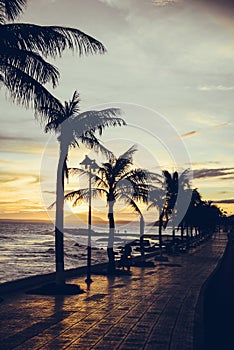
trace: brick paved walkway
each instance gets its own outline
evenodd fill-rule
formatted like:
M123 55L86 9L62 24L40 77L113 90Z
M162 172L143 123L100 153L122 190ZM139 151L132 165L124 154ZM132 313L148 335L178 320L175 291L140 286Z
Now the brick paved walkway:
M3 296L4 301L0 303L0 317L1 321L0 334L1 341L0 350L32 350L36 349L47 350L58 350L65 349L70 350L81 349L111 350L118 349L189 350L193 349L193 337L194 313L201 287L222 257L226 244L226 239L220 235L190 253L168 258L168 262L163 263L155 262L156 266L149 268L132 268L132 276L122 276L108 279L104 276L93 276L94 281L90 290L83 294L71 296L48 296L28 295L20 292ZM70 281L76 283L86 290L83 276Z

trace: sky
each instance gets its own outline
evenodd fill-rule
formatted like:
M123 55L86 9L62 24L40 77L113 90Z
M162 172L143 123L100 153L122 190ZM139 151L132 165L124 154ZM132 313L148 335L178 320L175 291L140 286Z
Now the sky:
M107 49L107 54L82 57L67 51L62 58L50 61L58 67L60 72L60 84L53 92L61 101L69 100L76 89L80 94L81 100L80 107L82 111L96 108L119 107L123 112L123 117L128 125L120 128L112 128L105 131L101 141L117 155L121 154L134 144L139 147L135 155L136 166L160 172L164 169L172 171L190 168L193 172L192 187L198 188L204 200L211 200L229 213L234 214L233 113L234 81L234 6L232 1L190 0L85 0L30 0L24 13L17 21L47 25L60 25L78 28L102 42ZM0 134L1 152L0 156L1 176L1 194L0 219L31 220L48 220L47 207L54 201L56 164L58 157L58 147L55 135L45 134L39 122L34 119L33 111L13 104L9 99L3 85L0 90L1 112L1 129ZM87 153L101 163L102 158L86 149L82 148L69 154L69 166L77 166ZM101 218L106 209L105 202L94 205L94 215ZM74 189L78 182L83 180L71 179L65 190ZM119 218L125 218L129 211L123 206L118 209ZM79 208L80 212L87 210L85 203Z

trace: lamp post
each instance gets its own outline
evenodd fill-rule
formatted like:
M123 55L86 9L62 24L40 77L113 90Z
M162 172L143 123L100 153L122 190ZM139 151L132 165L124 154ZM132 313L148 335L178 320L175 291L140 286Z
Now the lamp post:
M99 168L95 160L91 160L87 155L85 155L85 159L80 163L88 172L89 176L89 199L88 204L89 202L88 217L88 233L87 252L87 277L85 281L88 285L89 284L93 282L91 278L91 223L92 225L91 216L91 200L92 196L91 189L91 185L92 173L96 173L94 172Z

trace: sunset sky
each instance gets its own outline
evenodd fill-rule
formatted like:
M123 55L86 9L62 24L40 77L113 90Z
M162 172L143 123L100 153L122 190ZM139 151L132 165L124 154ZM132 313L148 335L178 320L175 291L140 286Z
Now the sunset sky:
M100 40L106 47L109 52L105 55L79 58L77 54L69 52L51 62L59 68L61 76L59 85L53 92L61 101L69 100L76 89L80 94L82 111L95 108L120 107L128 126L114 129L107 129L101 139L107 147L119 155L132 145L137 143L136 165L154 171L165 169L172 171L189 168L193 170L193 188L198 187L203 199L212 200L229 213L234 213L233 113L234 109L234 8L232 1L172 0L37 0L29 0L27 9L18 21L47 25L60 25L78 28ZM1 169L1 196L0 219L48 220L45 208L54 201L56 164L58 155L56 137L44 133L40 123L34 120L33 111L15 105L8 99L4 85L0 90L1 112L1 129L0 133L1 151L0 157ZM77 166L89 151L82 149L70 152L69 165ZM95 215L106 219L105 202L94 208ZM74 188L74 184L82 180L72 179L67 189ZM119 218L126 218L123 208L119 208ZM103 159L92 153L90 157L96 158L100 163ZM83 205L79 211L85 211L87 206Z

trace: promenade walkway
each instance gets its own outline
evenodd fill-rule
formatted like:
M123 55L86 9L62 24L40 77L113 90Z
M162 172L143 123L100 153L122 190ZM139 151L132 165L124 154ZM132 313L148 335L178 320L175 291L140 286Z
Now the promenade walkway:
M132 267L132 275L109 278L98 275L93 276L93 283L88 291L83 277L71 279L69 282L78 284L87 291L83 294L71 296L47 296L29 295L19 291L6 295L2 295L3 300L0 304L0 317L1 323L0 332L0 350L32 350L36 349L47 350L78 350L92 349L99 350L129 349L176 350L192 350L194 341L194 320L199 323L199 318L195 311L201 288L204 283L218 264L224 252L226 244L226 235L219 235L188 253L169 258L169 262L161 263L155 261L155 267L147 268Z

